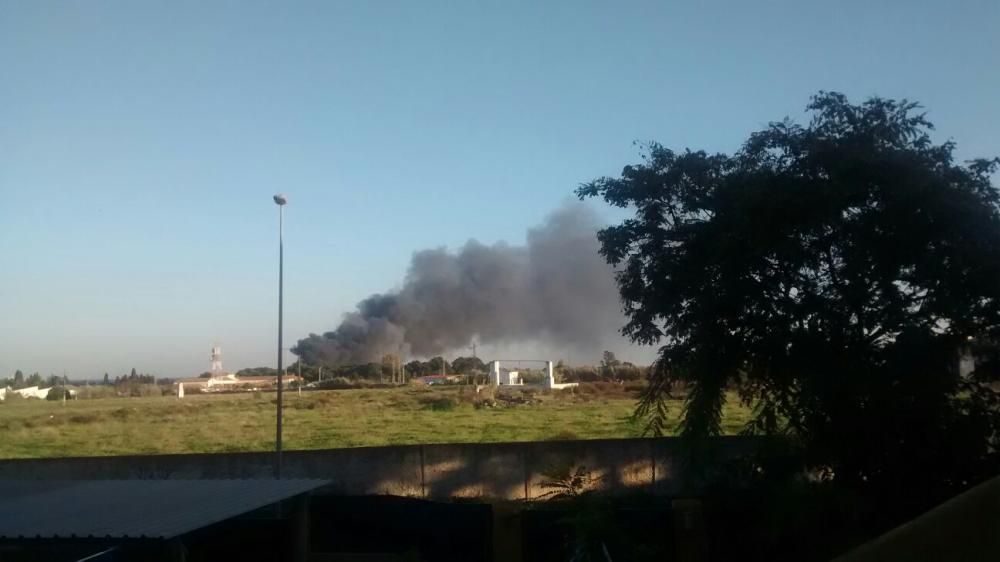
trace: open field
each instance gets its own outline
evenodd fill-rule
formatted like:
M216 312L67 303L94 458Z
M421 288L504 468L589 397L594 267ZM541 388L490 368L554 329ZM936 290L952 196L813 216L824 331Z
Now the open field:
M634 393L605 385L602 389L586 385L579 389L552 394L535 394L525 403L499 402L496 407L475 407L472 389L451 387L320 391L285 394L285 449L305 449L448 442L486 442L639 436L641 429L628 420L635 404ZM0 403L0 458L15 458L206 452L261 451L273 448L275 394L190 395L181 400L174 397L108 398L62 402L54 401L19 400ZM723 414L727 434L739 431L749 414L745 409L731 403ZM674 414L680 414L680 401L670 407Z

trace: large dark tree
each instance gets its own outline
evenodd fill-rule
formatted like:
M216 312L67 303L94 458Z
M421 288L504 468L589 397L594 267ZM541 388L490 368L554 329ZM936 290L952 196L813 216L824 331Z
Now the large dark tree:
M450 364L442 356L435 356L428 360L427 365L427 370L429 374L453 373L453 370Z
M996 341L1000 335L1000 216L997 190L991 183L998 160L954 161L954 143L935 144L928 133L933 129L916 104L875 98L856 106L838 93L819 93L808 107L813 118L806 127L785 119L751 135L735 155L678 152L653 144L641 164L625 167L620 177L598 179L578 188L579 197L600 197L612 205L633 210L635 216L599 232L603 255L618 269L617 279L628 320L623 332L636 342L663 346L637 411L653 433L663 430L664 400L679 385L687 390L681 432L690 438L718 434L728 388L756 408L747 432L782 435L800 446L806 466L859 488L927 485L944 495L997 471L995 451L999 425L995 376L983 371L960 377L958 359L968 342Z
M487 368L483 361L477 357L457 357L451 364L452 371L456 374L471 374L479 372L486 372Z

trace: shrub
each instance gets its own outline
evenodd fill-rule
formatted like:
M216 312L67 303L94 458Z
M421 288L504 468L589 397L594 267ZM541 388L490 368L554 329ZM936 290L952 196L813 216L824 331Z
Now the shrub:
M519 375L524 384L542 384L546 381L547 377L545 373L541 371L521 371Z
M602 394L620 394L624 388L621 385L611 382L603 381L599 381L591 384Z
M646 368L631 366L622 366L614 368L614 378L621 381L637 381L645 378L646 372Z
M643 381L635 381L624 384L624 391L636 393L641 392L646 389L647 384Z
M494 408L498 405L496 400L492 398L485 398L481 399L474 403L474 408L477 409L490 408Z
M449 397L429 397L427 398L423 398L419 401L424 405L424 409L435 411L450 411L454 409L457 404L456 400Z
M69 417L68 420L70 423L81 424L88 424L103 420L102 416L95 413L83 413L81 414L76 414Z
M119 408L113 411L109 414L114 418L118 420L126 420L130 418L133 414L138 411L134 408Z
M577 367L575 368L566 368L564 376L567 382L595 382L601 380L601 377L598 371L592 367Z
M65 397L67 398L68 389L62 386L53 386L49 391L46 396L46 400L54 401L61 400Z
M481 399L479 393L478 393L471 389L467 389L466 387L461 387L458 392L457 399L458 403L474 405Z
M584 466L577 466L565 465L548 469L541 474L547 478L540 483L542 488L549 491L538 497L553 499L565 499L578 497L597 487L603 478L599 476L595 476Z

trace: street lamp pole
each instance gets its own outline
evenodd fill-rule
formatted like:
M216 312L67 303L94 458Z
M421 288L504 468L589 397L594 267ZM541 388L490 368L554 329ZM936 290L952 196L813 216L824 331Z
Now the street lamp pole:
M282 443L283 391L283 333L282 329L283 317L283 208L288 199L280 193L272 198L279 207L279 280L278 303L278 338L277 383L276 443L275 478L280 480L282 465Z

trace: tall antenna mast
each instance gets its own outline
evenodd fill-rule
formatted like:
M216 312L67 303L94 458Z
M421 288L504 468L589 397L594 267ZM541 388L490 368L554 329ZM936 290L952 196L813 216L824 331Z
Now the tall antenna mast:
M221 347L217 345L212 347L211 360L211 367L210 372L213 377L220 376L223 374L223 370L221 356L222 356Z

